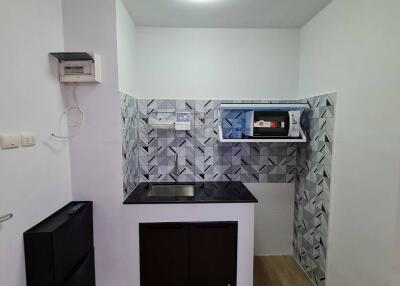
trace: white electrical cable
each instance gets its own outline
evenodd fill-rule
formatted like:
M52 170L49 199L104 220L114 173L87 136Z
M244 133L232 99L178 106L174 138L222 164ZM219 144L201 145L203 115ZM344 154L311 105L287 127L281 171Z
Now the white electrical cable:
M83 110L80 107L78 103L76 91L77 87L77 84L73 84L73 97L74 105L76 105L72 107L68 107L64 112L64 114L66 114L69 121L73 122L77 125L70 125L70 127L76 127L77 131L73 135L69 136L62 136L56 135L53 133L51 133L51 136L60 139L70 139L76 136L77 133L81 128L85 119L85 114ZM69 115L71 111L76 110L77 110L80 114L80 120L78 121L71 120L70 116Z

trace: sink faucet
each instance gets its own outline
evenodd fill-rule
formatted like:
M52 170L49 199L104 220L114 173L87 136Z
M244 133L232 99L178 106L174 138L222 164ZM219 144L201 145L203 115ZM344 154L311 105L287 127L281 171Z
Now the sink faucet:
M177 177L179 174L178 159L178 153L175 153L175 173Z

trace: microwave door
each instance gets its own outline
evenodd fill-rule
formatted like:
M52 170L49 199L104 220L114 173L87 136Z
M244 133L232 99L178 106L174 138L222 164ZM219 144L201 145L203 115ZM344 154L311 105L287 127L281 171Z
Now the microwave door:
M289 127L290 123L288 111L254 111L254 120L253 137L287 137L289 132Z

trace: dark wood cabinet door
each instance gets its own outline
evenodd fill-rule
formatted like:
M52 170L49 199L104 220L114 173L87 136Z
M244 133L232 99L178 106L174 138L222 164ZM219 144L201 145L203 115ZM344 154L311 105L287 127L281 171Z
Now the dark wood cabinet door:
M188 225L183 223L147 223L139 225L140 237L140 274L141 286L188 286L189 280L189 249L188 245L189 241L188 235L189 235Z
M194 223L190 225L190 240L189 244L190 262L190 286L236 286L237 252L237 222L224 222L222 223Z

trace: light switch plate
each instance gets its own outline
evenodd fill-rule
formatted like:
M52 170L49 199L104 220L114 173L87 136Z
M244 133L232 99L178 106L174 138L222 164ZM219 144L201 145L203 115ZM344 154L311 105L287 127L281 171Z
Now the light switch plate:
M36 144L36 140L34 135L32 134L26 133L22 133L21 136L21 146L24 147L28 147L35 146Z
M20 145L20 135L18 134L0 134L0 145L1 149L9 149L18 148Z

